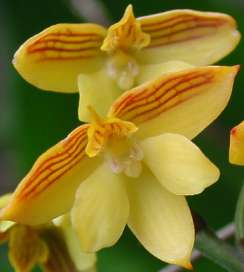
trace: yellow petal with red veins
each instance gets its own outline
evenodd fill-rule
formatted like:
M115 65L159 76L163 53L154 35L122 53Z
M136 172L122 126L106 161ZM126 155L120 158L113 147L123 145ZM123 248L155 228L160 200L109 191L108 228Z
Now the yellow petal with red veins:
M136 49L138 50L144 47L149 45L150 41L150 35L143 32L138 22L134 16L133 9L132 5L128 5L122 18L118 23L112 25L109 29L106 37L101 47L101 50L106 51L111 53L116 50L123 49L125 50L130 49Z
M101 26L93 24L58 24L50 27L29 39L21 46L15 54L13 62L15 67L25 80L41 89L60 92L78 92L77 78L80 73L88 73L97 70L103 62L103 59L100 47L107 31Z
M201 151L198 147L185 137L177 134L166 133L159 136L149 138L141 142L141 147L144 153L144 160L160 183L169 191L177 195L191 195L201 193L206 188L214 183L218 180L220 174L218 169Z
M30 171L21 182L14 193L12 198L7 207L1 211L1 219L15 221L19 223L32 225L46 223L55 217L68 211L72 206L74 200L75 192L81 182L93 171L96 166L96 160L90 160L85 153L85 148L87 144L87 133L88 125L83 125L76 129L63 140L40 156Z
M184 197L182 196L177 196L164 189L158 182L149 170L145 167L143 172L139 179L128 180L127 186L129 194L130 207L129 226L132 231L138 239L148 251L156 257L163 261L185 267L189 267L190 258L194 242L194 227L190 210Z
M81 184L77 192L75 202L72 211L72 224L79 236L81 248L84 252L94 252L99 250L102 248L114 245L118 240L122 234L128 218L129 212L129 205L125 185L123 182L123 176L114 174L107 164L103 164Z
M26 226L17 225L12 228L9 237L9 258L11 263L15 269L15 271L22 272L22 271L29 272L33 269L36 264L44 262L47 260L49 253L48 248L44 241L40 238L36 230L30 228Z
M229 155L229 159L230 163L238 165L244 165L244 121L242 121L242 122L231 130L230 141Z
M79 271L86 271L95 267L96 261L96 255L93 253L87 254L89 253L83 253L80 248L79 239L73 228L71 224L70 215L71 214L67 214L54 219L54 223L58 228L62 234L63 237L67 246L69 253L72 259L78 270Z
M181 71L164 74L158 78L126 92L114 102L109 112L108 116L117 117L135 123L138 127L137 137L144 138L154 136L167 132L181 134L189 138L195 137L212 122L216 119L226 106L229 100L232 90L234 79L239 69L239 66L228 67L222 66L211 66L207 67L200 67L185 69Z
M237 30L236 22L232 17L222 13L204 12L189 10L174 10L171 11L143 17L137 19L141 25L142 31L150 35L151 41L149 45L144 50L138 51L137 58L143 63L156 63L164 61L177 60L186 62L197 65L206 65L214 63L228 54L236 47L240 39L240 34Z

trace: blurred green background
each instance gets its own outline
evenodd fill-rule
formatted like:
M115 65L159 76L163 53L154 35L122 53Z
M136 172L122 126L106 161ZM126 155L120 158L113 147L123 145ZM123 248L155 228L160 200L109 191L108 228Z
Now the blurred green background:
M80 12L75 5L72 5L71 0L44 0L40 1L26 0L0 0L0 35L1 39L0 48L0 181L0 193L11 191L31 166L38 155L62 138L79 123L77 117L78 95L69 95L43 92L30 85L21 78L14 69L11 64L12 57L18 46L28 38L48 26L60 22L83 22L87 20L82 14L88 17L89 12ZM219 167L222 173L220 181L200 195L188 199L193 209L206 218L210 226L217 229L233 220L236 200L244 177L244 168L232 166L228 163L228 151L229 129L244 119L244 71L241 70L236 82L231 102L219 119L206 130L195 140L202 149ZM240 31L244 33L244 0L207 0L203 1L189 0L136 0L132 1L122 0L102 0L108 21L114 22L120 18L127 4L132 3L136 16L141 16L178 8L187 8L208 11L216 11L230 14L237 19ZM98 264L99 272L157 272L164 264L146 252L132 234L127 230L114 248L106 249L99 253ZM230 65L235 64L242 64L244 60L244 46L242 40L237 49L220 63ZM195 272L212 271L219 272L226 271L203 258L194 264ZM0 251L0 272L12 271L7 260L6 247L2 247ZM80 4L87 5L91 0L80 0ZM104 21L103 19L95 16L97 20Z

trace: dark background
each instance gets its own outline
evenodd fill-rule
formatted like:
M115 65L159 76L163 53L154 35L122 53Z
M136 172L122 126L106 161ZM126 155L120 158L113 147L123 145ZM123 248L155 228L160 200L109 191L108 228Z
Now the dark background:
M41 0L37 1L29 0L0 0L0 152L0 194L13 190L15 186L25 174L37 157L41 153L61 139L69 132L79 124L77 116L78 95L69 95L43 92L30 85L21 78L14 69L11 62L14 53L20 44L30 37L48 26L56 23L65 22L70 23L87 21L68 0ZM218 165L222 173L221 178L218 183L207 190L202 194L188 199L192 208L206 218L210 226L217 229L233 220L236 201L244 175L244 168L231 166L228 162L229 129L244 119L244 70L241 70L236 81L232 98L230 103L220 118L199 136L195 140L207 156ZM132 1L120 0L102 0L110 22L116 22L122 15L127 4L132 3L136 16L146 15L178 8L188 8L206 11L215 11L227 13L236 18L240 31L244 33L244 0L207 0L203 1L189 0L136 0ZM100 251L98 259L99 272L157 272L164 264L146 252L132 234L127 230L115 247ZM244 46L242 40L237 49L220 63L225 65L242 64L244 59ZM203 258L194 265L195 271L202 272L210 271L219 272L226 271ZM7 249L2 247L0 251L0 272L12 271L7 261ZM80 4L88 4L91 0L80 0ZM95 16L98 21L103 19Z

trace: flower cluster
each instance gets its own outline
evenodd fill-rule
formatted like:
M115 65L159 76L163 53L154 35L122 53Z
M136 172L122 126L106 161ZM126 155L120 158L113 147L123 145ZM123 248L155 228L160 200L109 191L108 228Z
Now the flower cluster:
M66 137L39 157L32 168L19 184L8 203L1 211L1 219L15 221L15 226L32 231L39 244L33 252L32 262L44 263L47 259L47 245L39 235L39 227L59 221L55 218L70 212L71 220L69 233L75 232L80 243L76 248L76 253L82 251L92 253L115 244L122 234L126 224L147 250L162 261L191 268L190 259L195 237L193 221L185 196L199 194L219 179L219 170L191 140L201 132L220 115L228 103L239 66L208 66L222 58L235 48L240 38L234 19L225 14L184 10L176 10L139 18L135 18L130 4L120 21L106 29L96 24L59 24L50 27L26 41L15 54L13 63L19 73L29 82L41 89L60 92L80 92L79 113L79 120L88 122L79 126ZM240 155L234 154L233 161ZM231 148L235 150L235 142ZM28 243L28 238L23 244ZM67 240L71 239L69 234Z

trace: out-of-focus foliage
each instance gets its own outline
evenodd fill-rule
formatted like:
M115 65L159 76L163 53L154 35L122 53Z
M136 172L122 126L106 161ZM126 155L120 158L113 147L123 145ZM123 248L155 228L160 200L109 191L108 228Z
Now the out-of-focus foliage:
M18 0L0 0L0 11L1 24L0 33L1 37L0 52L0 141L0 194L12 189L31 166L36 157L63 137L78 124L77 112L78 102L78 95L59 94L40 91L23 80L14 69L11 64L12 57L18 46L28 38L48 26L60 22L77 22L81 21L70 7L69 0L36 1L28 0L24 1ZM221 180L201 195L190 198L191 207L207 219L210 225L215 228L219 228L233 219L235 205L244 175L243 167L233 166L228 163L229 129L244 119L244 71L241 70L236 82L231 102L221 117L195 140L207 156L218 165L222 172ZM119 19L127 4L132 3L136 16L140 16L178 8L188 8L206 11L215 11L228 13L237 19L240 31L244 34L244 0L208 0L204 1L186 0L166 0L162 1L154 0L134 0L130 1L124 0L103 0L111 22ZM98 264L100 272L146 272L150 271L155 272L161 268L163 264L148 254L127 230L116 247L106 249L99 253L99 259ZM244 45L242 40L237 49L229 56L220 62L227 65L244 63ZM206 271L225 272L209 261L202 259L195 264L197 272ZM0 252L0 271L12 271L7 263L6 248L1 247Z

